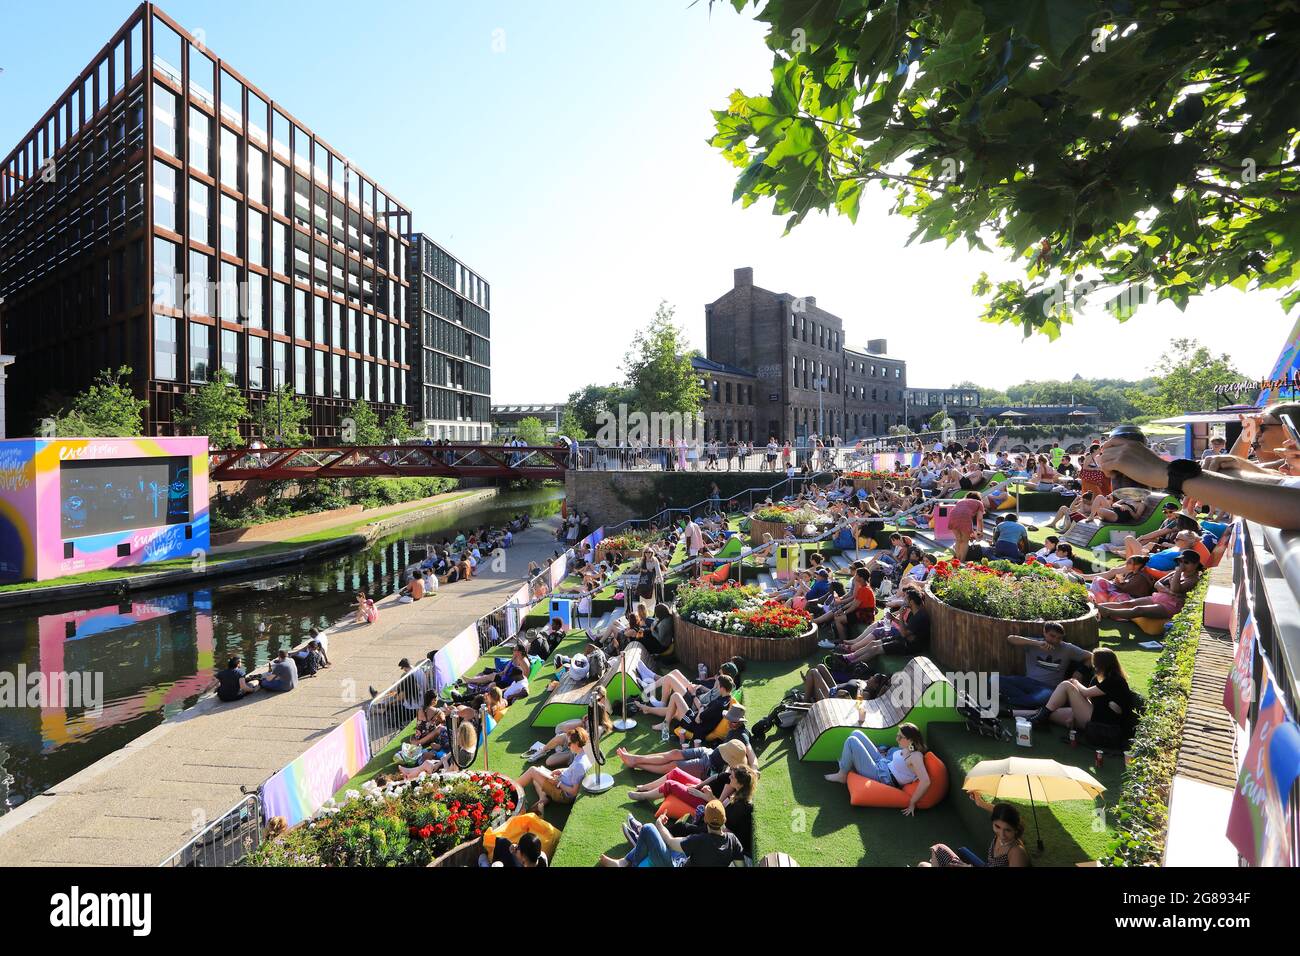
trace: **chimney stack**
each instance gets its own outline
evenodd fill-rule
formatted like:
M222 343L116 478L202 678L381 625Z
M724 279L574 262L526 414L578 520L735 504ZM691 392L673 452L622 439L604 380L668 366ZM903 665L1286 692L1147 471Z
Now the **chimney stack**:
M734 288L738 289L743 288L748 288L753 286L753 267L742 267L734 270Z
M887 339L874 339L867 342L867 352L882 355L887 354Z

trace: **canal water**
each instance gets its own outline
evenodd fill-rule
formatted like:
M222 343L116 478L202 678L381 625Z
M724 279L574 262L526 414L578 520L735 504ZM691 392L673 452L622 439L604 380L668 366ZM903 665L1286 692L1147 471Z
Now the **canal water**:
M80 604L51 605L43 614L16 609L0 611L0 680L24 687L18 678L35 674L102 674L102 706L97 714L50 699L18 701L18 706L0 706L0 813L44 791L132 741L166 719L190 707L213 685L215 672L236 652L253 665L265 663L280 649L303 641L313 626L323 629L348 613L358 589L385 595L399 587L399 573L418 558L423 546L483 524L500 526L523 511L538 520L558 513L564 493L561 487L511 492L406 526L363 551L321 559L296 569L279 569L270 577L228 578L205 587L135 593L120 603L109 603L101 596Z

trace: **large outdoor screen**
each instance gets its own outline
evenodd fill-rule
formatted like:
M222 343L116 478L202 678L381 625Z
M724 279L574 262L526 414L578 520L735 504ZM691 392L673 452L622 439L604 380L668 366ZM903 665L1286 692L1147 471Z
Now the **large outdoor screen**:
M107 461L62 462L60 468L62 538L67 539L118 531L183 523L191 520L191 482L189 457L174 457L122 459Z

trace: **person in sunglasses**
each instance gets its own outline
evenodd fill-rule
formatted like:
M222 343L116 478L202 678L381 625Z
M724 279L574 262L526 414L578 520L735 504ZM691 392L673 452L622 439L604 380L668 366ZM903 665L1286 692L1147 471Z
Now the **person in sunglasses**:
M1196 587L1203 569L1200 556L1195 550L1188 548L1177 558L1176 567L1155 583L1155 593L1148 597L1114 602L1105 602L1097 605L1100 615L1104 618L1120 620L1131 620L1139 617L1163 619L1171 618L1181 610L1187 595Z

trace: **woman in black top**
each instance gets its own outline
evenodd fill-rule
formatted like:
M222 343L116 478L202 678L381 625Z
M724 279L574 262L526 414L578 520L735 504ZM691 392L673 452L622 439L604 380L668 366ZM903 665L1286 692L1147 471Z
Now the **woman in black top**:
M747 857L753 858L753 798L757 780L755 772L748 767L740 766L731 770L727 784L723 787L721 799L726 812L726 829L739 839ZM680 838L705 831L701 816L704 804L700 804L694 818L680 820L669 824L669 830L672 835ZM713 792L711 787L709 793L710 798Z
M1092 651L1092 663L1096 673L1095 683L1086 687L1074 678L1060 683L1044 706L1029 719L1036 726L1041 726L1049 722L1080 730L1085 729L1090 722L1121 724L1130 722L1133 709L1133 695L1122 667L1114 651L1103 647Z

